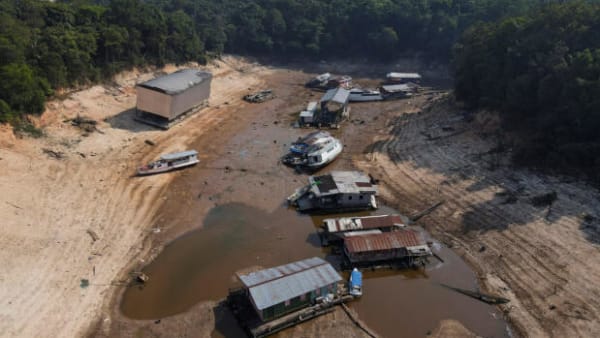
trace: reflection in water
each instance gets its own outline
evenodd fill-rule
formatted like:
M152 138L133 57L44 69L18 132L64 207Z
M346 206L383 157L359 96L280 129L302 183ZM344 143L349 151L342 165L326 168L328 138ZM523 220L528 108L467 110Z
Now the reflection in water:
M150 278L150 282L142 288L132 287L125 292L120 308L127 317L139 319L155 319L183 312L198 302L205 300L218 300L227 296L228 288L236 286L235 271L253 266L271 267L314 256L323 257L335 263L336 258L328 254L328 249L321 248L315 227L320 225L323 218L350 216L342 214L314 217L298 215L295 211L282 207L271 214L240 204L229 204L216 207L208 214L201 229L186 234L169 245L144 271ZM434 258L425 270L390 270L364 271L363 297L349 304L370 327L385 337L423 337L443 319L456 319L478 334L488 337L506 337L506 325L497 310L493 307L445 288L440 283L468 289L477 289L476 280L474 275L462 260L451 251L437 244L434 250L445 260L443 264ZM242 331L232 326L235 322L222 307L218 307L215 312L217 322L215 336L236 336ZM381 208L376 214L396 213L390 208ZM367 216L367 212L351 215Z

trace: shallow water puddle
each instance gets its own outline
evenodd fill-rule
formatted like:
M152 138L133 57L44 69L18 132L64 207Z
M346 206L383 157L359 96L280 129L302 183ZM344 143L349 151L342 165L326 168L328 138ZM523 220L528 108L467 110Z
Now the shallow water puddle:
M216 207L208 214L201 229L189 233L172 242L144 271L151 279L144 287L132 287L125 291L121 304L121 310L128 317L138 319L156 319L183 312L200 301L224 299L229 288L235 286L235 271L253 266L271 267L314 256L327 257L328 250L321 248L315 229L325 216L315 217L301 216L283 206L271 214L240 204L229 204ZM438 245L434 250L446 261L442 263L433 258L425 270L366 271L364 275L364 294L361 299L350 304L370 327L385 337L422 337L435 328L442 319L455 319L479 335L489 337L508 337L507 327L500 314L494 307L465 296L440 285L442 283L457 287L476 289L476 280L474 274L462 260L450 250ZM381 208L376 214L395 213L390 208ZM328 217L342 217L342 214Z

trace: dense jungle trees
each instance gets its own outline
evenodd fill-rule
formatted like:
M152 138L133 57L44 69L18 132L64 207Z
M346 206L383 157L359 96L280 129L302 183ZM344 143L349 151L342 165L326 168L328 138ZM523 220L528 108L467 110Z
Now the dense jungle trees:
M581 2L573 2L547 6L523 16L510 17L494 23L479 23L469 28L454 49L455 91L457 98L463 100L473 107L493 109L500 112L506 130L513 132L517 136L515 158L520 163L551 168L576 168L583 169L596 178L600 178L600 83L600 5Z
M384 62L403 55L418 55L427 60L445 63L454 58L457 97L474 107L486 107L501 111L506 127L527 136L527 147L520 147L518 159L538 161L541 157L548 162L598 166L600 147L599 127L600 23L598 1L529 0L156 0L0 0L0 122L18 121L24 114L37 114L43 111L45 99L56 89L81 85L102 80L121 70L135 66L160 65L169 62L203 61L225 52L290 59L294 58L363 57ZM452 47L458 41L453 54Z

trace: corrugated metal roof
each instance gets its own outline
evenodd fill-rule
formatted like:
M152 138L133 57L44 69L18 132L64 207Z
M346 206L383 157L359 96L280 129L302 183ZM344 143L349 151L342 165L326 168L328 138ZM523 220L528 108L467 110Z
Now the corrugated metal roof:
M382 251L423 245L427 244L415 230L406 229L397 231L371 235L348 237L344 239L344 244L348 253L353 253L375 251Z
M329 101L337 103L344 104L348 103L350 92L350 91L340 87L332 89L331 89L326 92L321 99L321 102L329 102Z
M330 264L318 257L314 257L308 259L244 275L238 276L244 285L249 289L251 298L256 307L261 310L325 286L341 281L341 277Z
M186 151L176 153L166 154L165 154L161 156L161 159L166 160L174 160L185 157L197 155L199 153L195 150L190 150Z
M176 72L147 81L137 85L139 86L158 91L171 95L182 92L189 88L197 85L212 78L212 74L211 73L194 69L184 69Z
M398 227L404 226L403 221L400 215L379 215L377 216L355 217L349 217L333 219L326 219L323 221L327 229L327 231L332 233L337 232L356 230L377 229L397 226Z

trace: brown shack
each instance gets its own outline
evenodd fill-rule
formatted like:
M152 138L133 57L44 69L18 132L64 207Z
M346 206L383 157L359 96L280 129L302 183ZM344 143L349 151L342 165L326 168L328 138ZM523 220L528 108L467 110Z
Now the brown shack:
M352 264L413 260L432 255L431 251L422 234L416 230L410 229L401 229L396 231L376 234L346 236L344 239L344 253L349 263Z

